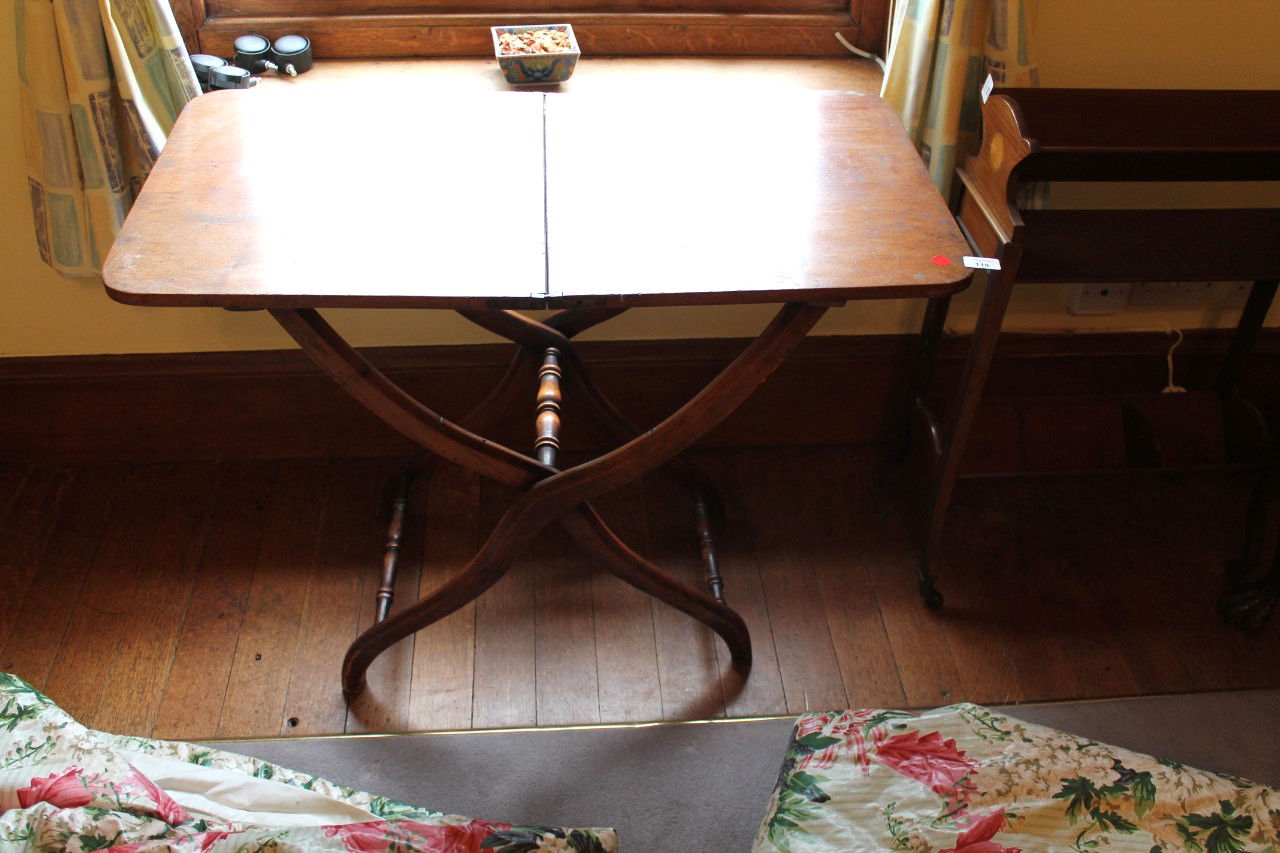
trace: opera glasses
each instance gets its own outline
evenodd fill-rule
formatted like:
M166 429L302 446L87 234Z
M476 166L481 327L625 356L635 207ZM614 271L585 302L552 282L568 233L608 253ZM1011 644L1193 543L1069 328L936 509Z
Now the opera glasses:
M312 45L306 36L291 34L280 37L273 42L260 35L245 35L237 38L233 43L234 55L230 62L222 58L206 54L192 54L191 60L202 91L207 92L217 89L241 89L253 87L260 79L253 75L268 72L295 77L311 69L313 62Z

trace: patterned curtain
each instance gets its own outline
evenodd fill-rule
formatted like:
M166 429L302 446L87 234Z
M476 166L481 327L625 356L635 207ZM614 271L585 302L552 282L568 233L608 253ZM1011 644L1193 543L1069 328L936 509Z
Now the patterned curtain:
M16 0L18 69L30 192L36 236L43 260L66 277L94 276L183 106L200 91L167 0Z
M981 89L988 73L997 86L1038 86L1032 27L1039 0L896 0L892 21L887 69L881 95L895 106L944 197L948 196L957 158L977 149L981 130Z

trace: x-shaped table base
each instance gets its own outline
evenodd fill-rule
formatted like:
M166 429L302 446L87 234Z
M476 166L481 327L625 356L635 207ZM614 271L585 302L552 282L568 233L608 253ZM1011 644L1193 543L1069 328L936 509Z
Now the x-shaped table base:
M352 643L343 662L343 690L350 695L364 690L368 666L388 647L463 607L497 582L542 529L556 521L595 562L631 585L706 624L726 642L734 668L745 673L752 663L748 626L721 598L711 539L706 504L701 501L699 528L714 596L683 583L636 553L614 534L590 505L590 501L667 465L697 494L714 496L714 488L677 456L731 414L787 358L831 304L786 303L759 337L681 408L652 429L636 431L591 383L572 345L570 338L626 309L565 309L538 323L514 311L459 311L465 317L521 346L504 379L466 420L478 422L501 408L516 377L533 363L541 362L536 457L525 456L449 421L411 397L358 354L313 308L272 308L271 314L320 367L367 409L432 454L522 491L478 552L457 575L421 600L388 617L389 578L379 593L379 620ZM556 467L560 382L585 402L590 418L626 440L616 449L563 471Z

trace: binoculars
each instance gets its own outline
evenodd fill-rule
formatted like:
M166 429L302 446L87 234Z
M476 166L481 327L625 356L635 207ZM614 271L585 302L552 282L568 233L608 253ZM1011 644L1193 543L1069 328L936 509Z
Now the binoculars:
M233 59L229 62L222 58L206 54L193 54L191 60L203 92L219 89L237 89L250 88L259 81L253 74L270 71L295 77L311 68L313 63L311 43L305 36L291 34L279 38L273 43L261 35L245 35L235 39Z

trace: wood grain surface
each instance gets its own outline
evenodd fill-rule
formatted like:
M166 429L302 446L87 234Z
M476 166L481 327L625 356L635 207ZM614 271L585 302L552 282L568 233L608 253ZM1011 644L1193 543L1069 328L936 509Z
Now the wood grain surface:
M674 11L657 10L646 12L521 12L518 17L521 24L571 23L582 50L593 56L655 59L734 56L738 57L843 58L850 55L834 36L836 32L865 50L882 49L883 34L861 29L847 12L776 12ZM202 50L231 56L233 40L247 31L259 32L270 38L301 31L309 34L317 56L326 59L359 59L487 56L493 61L491 26L512 24L511 13L481 12L406 13L371 15L222 15L208 17L199 32Z
M1213 608L1226 560L1236 555L1250 479L1238 477L1087 477L962 482L943 577L949 605L936 613L922 606L911 573L919 554L909 502L867 448L816 447L697 452L691 459L723 483L729 522L719 538L727 599L742 611L752 630L757 662L744 686L721 680L727 661L709 629L587 567L588 579L562 577L566 553L548 536L475 606L404 642L415 666L383 682L378 673L395 649L371 668L369 691L346 717L310 717L336 691L342 648L354 625L306 620L308 584L344 571L358 580L381 545L376 527L342 523L334 512L372 513L355 505L394 460L114 465L0 467L0 540L13 543L28 529L45 547L8 549L0 572L11 578L38 577L16 603L21 617L3 636L3 669L26 678L83 721L131 734L184 738L297 736L300 731L388 732L793 713L808 702L858 707L925 707L954 702L1042 701L1280 686L1280 621L1252 640L1224 623ZM657 476L613 495L604 513L645 555L694 584L701 581L686 490ZM512 497L443 468L419 496L432 523L423 530L435 546L407 548L403 576L416 582L425 559L437 577L450 553L465 557ZM559 631L596 655L557 662ZM176 559L185 569L172 584L152 582ZM372 594L351 603L363 621L374 611Z
M548 257L551 297L565 303L644 305L859 299L940 295L963 287L970 277L960 261L969 250L891 107L876 97L844 92L794 92L675 98L666 93L645 100L547 95Z
M243 307L547 307L567 305L673 305L926 296L956 291L971 277L960 262L967 246L888 104L856 93L760 93L714 97L637 94L631 97L494 93L416 96L416 109L403 109L405 93L392 85L384 89L310 88L221 92L199 98L185 110L107 261L103 276L111 296L132 304ZM320 179L338 168L346 177Z
M110 254L103 275L112 296L136 304L240 306L383 305L389 302L483 304L486 298L503 297L525 302L544 290L541 95L493 93L407 98L393 86L331 96L324 88L218 91L198 98L186 107Z

